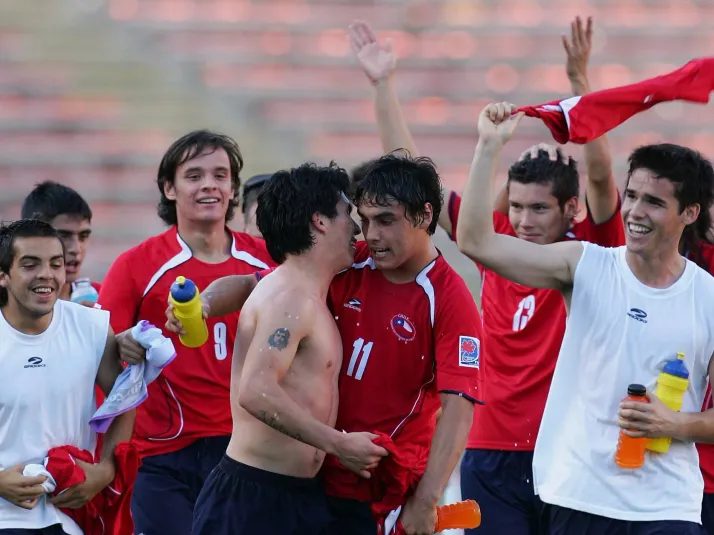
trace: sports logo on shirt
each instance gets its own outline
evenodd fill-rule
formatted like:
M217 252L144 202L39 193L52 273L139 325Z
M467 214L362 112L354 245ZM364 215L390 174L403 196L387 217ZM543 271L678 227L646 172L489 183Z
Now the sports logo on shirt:
M463 336L459 336L459 366L465 367L480 368L480 341L477 337Z
M350 298L345 304L344 302L344 307L352 309L361 312L361 306L362 304L360 300L356 298Z
M627 315L632 318L638 321L643 323L647 323L647 313L641 309L635 308L631 308Z
M402 341L407 342L414 340L416 333L415 327L409 319L404 314L396 314L391 321L391 327L396 336Z

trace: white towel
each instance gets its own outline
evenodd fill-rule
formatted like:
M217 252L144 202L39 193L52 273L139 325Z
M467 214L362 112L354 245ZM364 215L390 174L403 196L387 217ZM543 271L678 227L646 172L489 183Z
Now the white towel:
M133 338L147 350L146 361L139 364L134 364L127 366L117 379L109 395L101 406L95 413L89 423L91 428L100 433L106 432L115 417L140 405L148 396L147 386L158 377L164 367L168 365L177 355L172 341L163 335L162 331L147 321L142 319L131 331Z

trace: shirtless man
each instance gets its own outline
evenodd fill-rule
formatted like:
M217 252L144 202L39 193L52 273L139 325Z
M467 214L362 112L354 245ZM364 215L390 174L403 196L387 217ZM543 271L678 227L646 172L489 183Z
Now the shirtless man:
M338 406L337 383L342 357L342 340L325 300L332 277L352 264L358 228L350 216L351 207L345 195L350 183L345 171L333 165L324 168L306 164L288 171L277 172L263 187L258 200L257 222L271 256L280 265L272 275L259 283L243 308L237 334L232 370L231 399L234 430L225 456L207 479L196 504L192 535L319 534L330 520L323 488L316 477L326 453L336 455L344 465L366 477L387 452L371 442L376 435L365 433L344 433L334 429Z

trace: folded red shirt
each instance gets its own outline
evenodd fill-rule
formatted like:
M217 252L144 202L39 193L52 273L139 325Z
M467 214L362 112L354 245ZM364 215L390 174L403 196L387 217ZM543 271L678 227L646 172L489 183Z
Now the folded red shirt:
M377 467L372 472L371 482L373 489L373 495L378 498L372 503L371 509L378 525L380 535L384 535L383 530L386 518L391 512L404 505L416 488L423 474L408 464L411 457L403 456L401 451L388 435L378 432L373 432L379 436L373 442L389 451L389 456L383 458ZM405 533L400 522L396 521L396 530L390 533L400 535Z
M591 142L623 123L634 115L650 108L656 104L667 101L680 100L699 103L708 103L710 91L714 90L714 57L708 57L693 60L673 72L626 86L594 92L587 95L558 100L536 106L527 106L516 110L530 117L540 118L550 130L555 140L559 143L571 142L581 144Z
M128 442L118 444L115 453L116 475L112 483L94 497L89 503L78 509L61 508L61 510L75 521L86 535L133 535L134 528L130 510L131 495L141 461L135 446ZM56 488L52 495L56 496L68 488L86 481L85 471L75 462L75 459L89 463L95 462L93 456L88 450L81 450L73 446L64 446L51 449L48 453L46 468L56 482Z

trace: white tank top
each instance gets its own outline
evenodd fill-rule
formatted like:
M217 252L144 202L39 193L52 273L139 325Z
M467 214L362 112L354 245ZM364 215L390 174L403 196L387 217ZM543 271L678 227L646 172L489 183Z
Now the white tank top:
M618 404L626 396L629 383L641 383L654 392L658 376L665 363L683 352L690 375L690 384L683 401L682 412L700 412L705 392L709 363L714 347L714 278L687 259L683 275L667 289L652 289L636 279L625 259L626 247L606 248L583 242L584 251L575 273L572 297L566 329L536 443L533 466L536 492L544 502L614 519L635 521L678 520L700 523L703 486L695 444L675 440L666 454L648 454L644 466L634 470L621 469L613 461L620 429L617 425Z
M0 375L2 382L0 389L0 470L19 464L42 463L51 447L71 445L94 452L97 437L87 424L96 409L94 388L96 375L105 347L109 326L109 312L59 300L55 306L52 320L47 330L40 335L27 335L19 332L9 325L0 311ZM68 535L82 535L80 528L67 516L42 499L32 510L24 510L0 498L0 529L12 528L37 529L61 522Z

